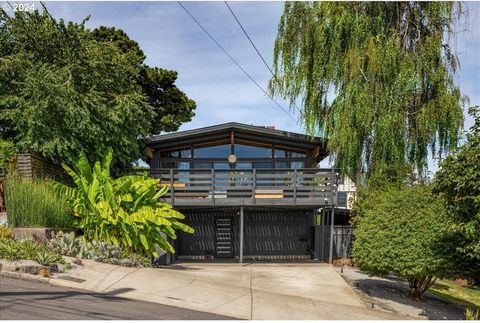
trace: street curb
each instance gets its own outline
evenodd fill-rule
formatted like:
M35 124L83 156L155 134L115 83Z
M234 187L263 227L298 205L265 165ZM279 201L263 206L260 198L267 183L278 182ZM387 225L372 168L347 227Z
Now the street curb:
M43 283L49 284L50 280L50 278L42 277L29 274L15 272L5 271L0 271L0 277L10 278L28 281Z
M96 291L92 290L71 282L64 281L54 278L48 278L34 275L9 271L4 271L0 270L0 277L20 280L47 284L51 286L55 286L67 288L78 289L97 293L101 293L101 291Z

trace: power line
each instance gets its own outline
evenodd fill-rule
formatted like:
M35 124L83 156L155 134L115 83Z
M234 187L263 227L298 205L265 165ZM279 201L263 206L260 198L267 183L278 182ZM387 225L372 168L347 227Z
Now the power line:
M261 54L256 46L253 42L235 14L231 8L228 4L227 1L224 1L230 12L238 24L249 41L261 59L265 65L269 70L272 75L275 76L274 73L269 65Z
M293 120L297 122L294 117L277 102L259 83L240 65L218 42L203 26L189 11L188 9L181 4L178 0L177 2L190 17L208 36L216 45L217 47L221 49L224 54L247 76L258 88L278 106L288 116Z
M275 74L268 63L266 61L263 56L260 52L247 32L235 14L232 9L227 2L228 1L224 1L230 12L245 35L255 50L259 57L260 57L264 64L270 72L274 79L277 80L277 78ZM303 117L303 112L293 103L294 108L296 108Z

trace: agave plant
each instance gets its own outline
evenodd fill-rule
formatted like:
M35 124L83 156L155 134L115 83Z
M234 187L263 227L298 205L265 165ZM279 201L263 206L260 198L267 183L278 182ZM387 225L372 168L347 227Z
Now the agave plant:
M68 199L78 220L77 225L84 233L86 240L98 240L135 251L143 252L148 256L157 257L156 245L164 251L175 252L172 246L165 237L176 239L175 229L191 233L195 232L192 228L180 222L185 217L166 203L158 199L168 191L168 187L158 188L159 179L148 178L147 174L126 176L113 180L110 175L110 166L112 159L112 149L108 149L101 163L97 161L92 168L85 154L82 152L76 164L71 168L64 163L63 167L72 178L77 187L73 188L54 181L54 187Z

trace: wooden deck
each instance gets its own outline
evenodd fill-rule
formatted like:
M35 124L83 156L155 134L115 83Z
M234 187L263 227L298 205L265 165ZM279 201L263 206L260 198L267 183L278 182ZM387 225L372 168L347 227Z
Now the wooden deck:
M243 205L266 206L289 206L318 207L332 204L332 194L334 186L335 174L331 169L258 169L236 170L200 169L150 169L150 176L161 179L160 186L170 186L169 192L164 196L164 200L176 206L238 206Z

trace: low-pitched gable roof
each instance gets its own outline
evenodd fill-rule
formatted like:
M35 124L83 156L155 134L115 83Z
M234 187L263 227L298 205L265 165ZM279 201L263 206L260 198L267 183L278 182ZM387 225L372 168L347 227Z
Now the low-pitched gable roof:
M314 137L303 134L286 131L259 126L250 125L234 122L220 124L194 129L152 136L147 139L147 146L156 149L160 148L164 149L177 146L198 144L209 141L229 139L232 131L235 133L235 138L244 140L259 141L289 146L306 149L313 149L318 146L321 151L319 155L321 160L327 155L326 150L326 140L319 137Z

